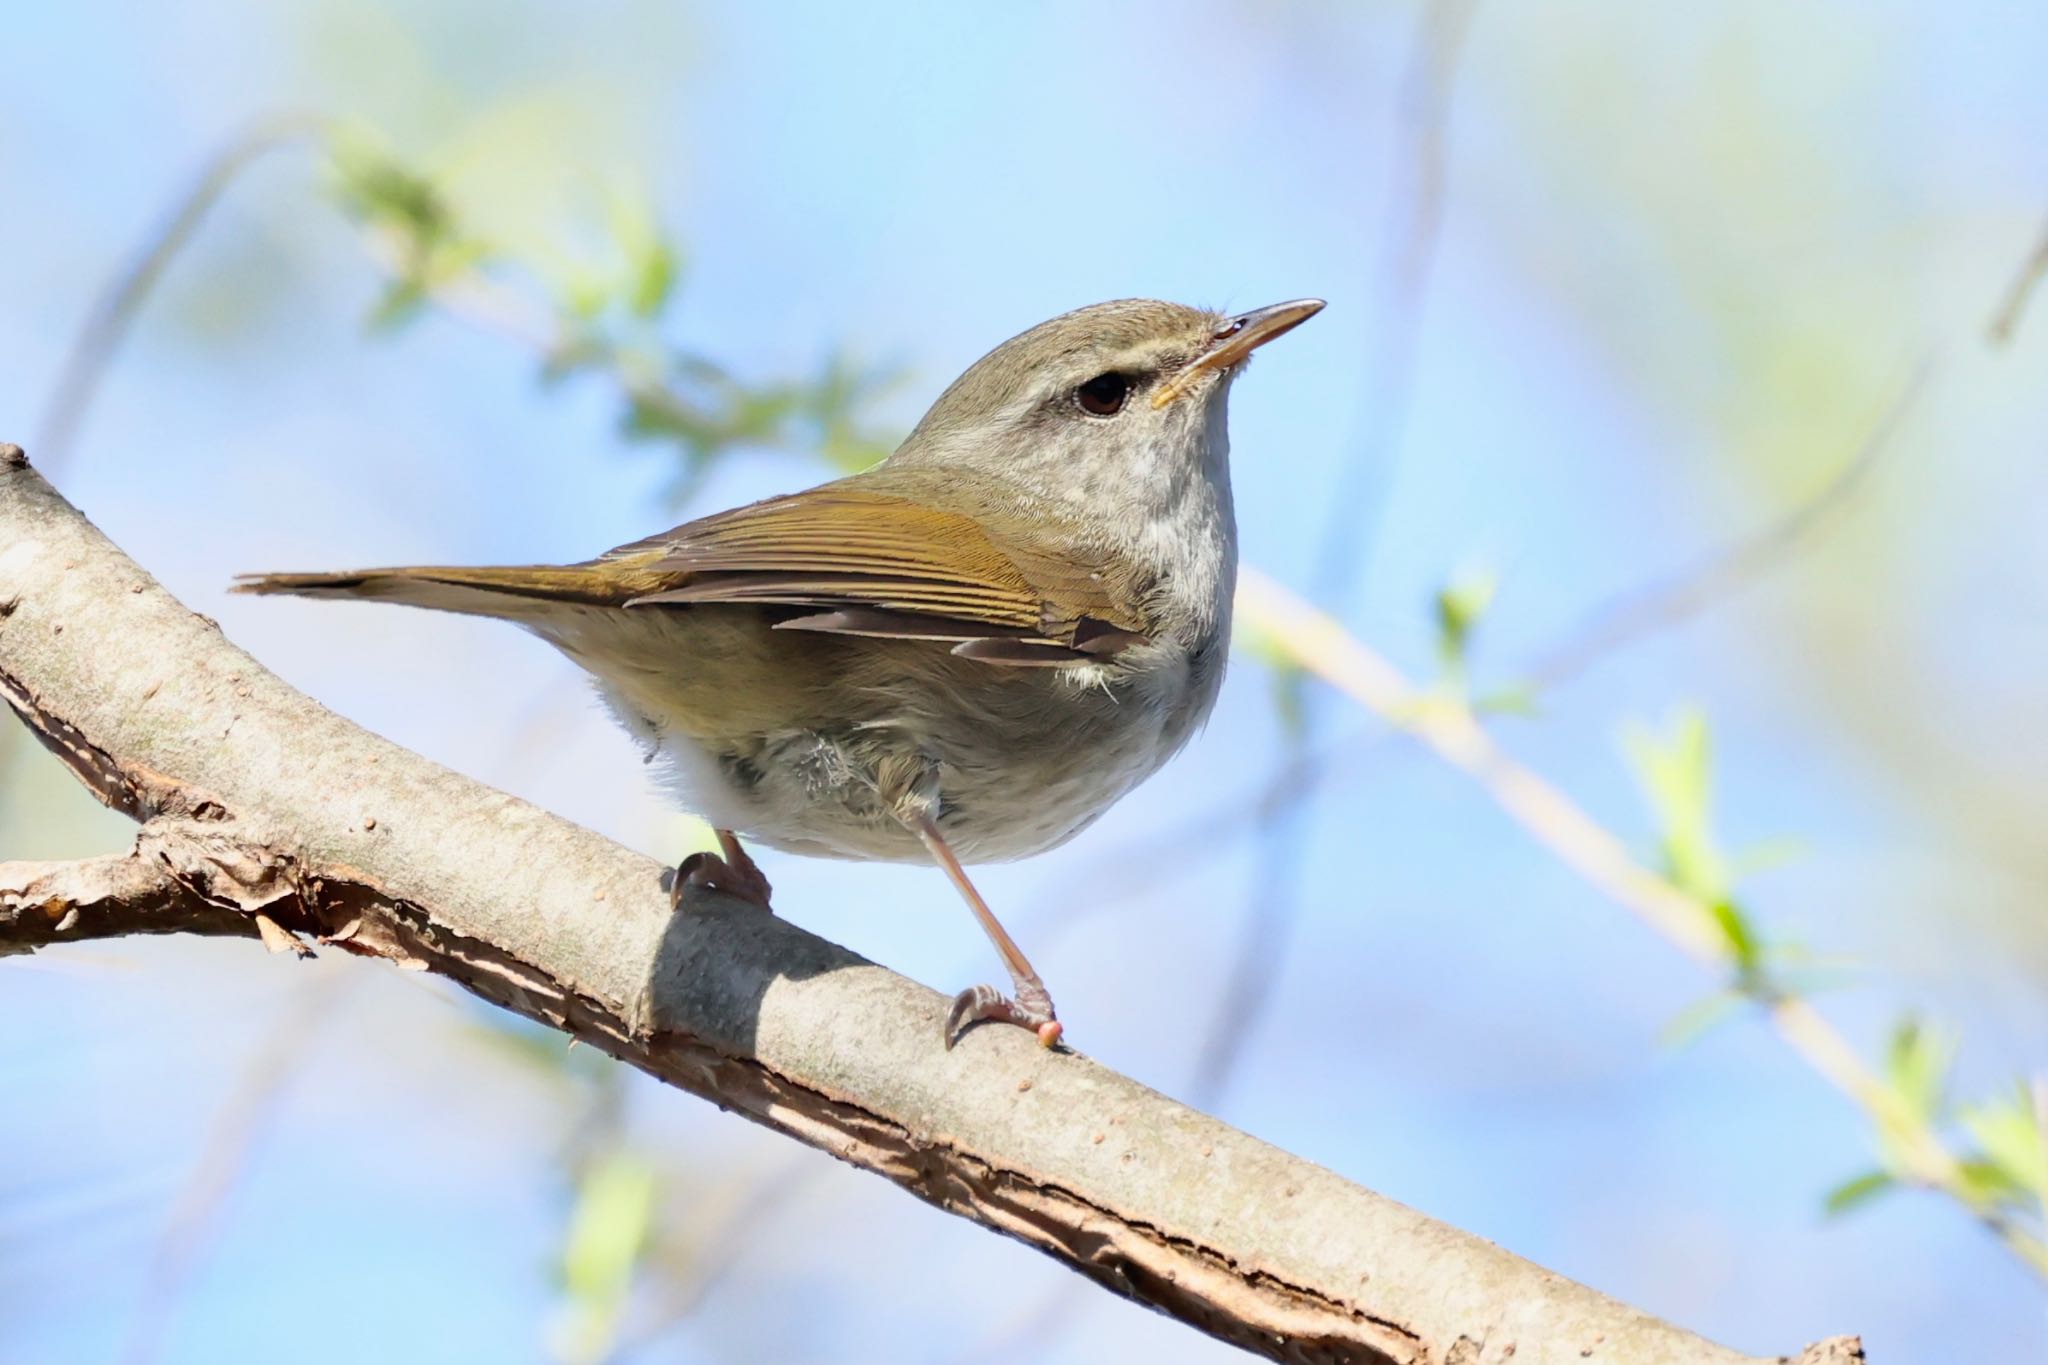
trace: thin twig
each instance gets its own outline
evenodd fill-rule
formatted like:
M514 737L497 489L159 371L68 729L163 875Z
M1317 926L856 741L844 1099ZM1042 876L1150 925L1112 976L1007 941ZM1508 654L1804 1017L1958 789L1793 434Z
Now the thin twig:
M247 167L270 151L295 144L320 132L324 126L315 116L285 115L261 119L234 135L211 156L169 209L136 245L122 269L107 281L72 341L38 423L35 444L37 462L48 474L60 471L71 452L75 436L108 369L143 305L168 265L185 246L226 190Z
M1544 694L1578 677L1602 659L1652 633L1674 627L1732 595L1789 559L1854 497L1897 443L1897 438L1927 389L1936 365L1925 356L1916 363L1852 456L1812 495L1775 520L1704 556L1688 567L1627 592L1590 611L1537 656L1524 675L1531 691Z
M277 116L250 125L218 149L153 227L135 246L123 268L105 282L71 342L35 427L38 464L54 476L65 468L81 425L115 356L156 283L237 176L266 152L290 144L319 126L310 116ZM21 752L20 735L11 729L0 733L0 773L10 768Z
M2032 249L2017 271L1987 327L1987 340L1992 346L2003 347L2013 340L2033 295L2044 277L2048 277L2048 225L2044 225Z
M1448 762L1473 778L1504 811L1569 868L1711 972L1725 970L1727 951L1708 913L1671 883L1635 860L1623 844L1554 786L1501 751L1467 706L1417 691L1389 664L1336 622L1253 569L1240 576L1239 611L1262 624L1299 665L1392 723L1400 725ZM1766 1002L1766 1012L1778 1036L1807 1064L1866 1113L1898 1146L1910 1177L1957 1198L2035 1271L2048 1276L2048 1246L2001 1214L1968 1186L1957 1159L1938 1135L1871 1071L1843 1036L1808 1001L1788 997Z
M792 1200L806 1195L830 1167L804 1157L781 1160L743 1184L730 1180L721 1181L710 1227L699 1235L687 1252L676 1255L680 1263L666 1268L667 1280L645 1318L624 1332L605 1357L606 1362L626 1361L650 1348L684 1324L733 1271L739 1259L767 1219Z
M1319 600L1343 603L1352 595L1362 554L1376 538L1376 527L1358 524L1368 480L1398 457L1415 380L1422 323L1441 229L1446 178L1446 133L1458 63L1477 0L1427 0L1418 16L1399 102L1400 153L1396 158L1392 196L1394 222L1384 266L1381 343L1367 370L1375 396L1366 411L1367 428L1344 470L1322 537L1316 576ZM1298 925L1302 901L1298 870L1306 863L1313 787L1305 781L1298 789L1302 800L1262 801L1253 883L1227 977L1200 1050L1189 1094L1198 1106L1211 1107L1228 1086L1269 1003L1283 957ZM1313 697L1304 699L1297 723L1284 741L1283 772L1311 765L1323 722Z
M516 290L472 267L433 283L430 296L436 308L476 329L509 338L544 361L558 353L563 333L549 315ZM394 279L404 276L406 269L407 242L400 234L387 228L365 230L363 239L368 255Z
M1057 933L1071 922L1103 913L1102 901L1123 903L1127 891L1139 888L1157 889L1163 881L1193 872L1207 859L1231 849L1234 838L1325 791L1330 784L1363 776L1366 756L1383 754L1398 731L1384 727L1341 738L1314 752L1289 756L1255 791L1233 793L1154 832L1131 836L1059 873L1060 882L1101 888L1100 898L1048 897L1053 903L1034 920L1035 934Z
M177 1301L203 1259L219 1215L265 1129L278 1110L309 1044L359 975L353 970L330 965L316 970L313 981L294 992L287 1011L265 1029L261 1048L249 1059L236 1086L216 1113L211 1129L161 1235L122 1358L129 1365L145 1365L159 1356Z
M1376 346L1364 370L1363 430L1334 490L1313 576L1319 600L1334 601L1347 594L1379 542L1378 527L1391 493L1371 497L1371 483L1377 476L1391 489L1409 417L1429 291L1441 235L1447 180L1447 135L1458 68L1478 0L1425 0L1417 20L1399 96L1398 142L1391 170L1390 204L1393 221L1381 265Z

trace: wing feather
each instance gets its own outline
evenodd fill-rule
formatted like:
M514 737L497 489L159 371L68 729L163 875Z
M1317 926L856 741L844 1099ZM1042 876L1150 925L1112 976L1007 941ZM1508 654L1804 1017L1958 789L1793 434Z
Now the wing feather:
M635 591L626 605L638 607L722 602L820 608L780 623L780 628L869 636L958 642L954 652L995 663L1038 665L1105 659L1148 636L1143 610L1105 558L1028 551L999 543L974 516L919 501L841 484L761 502L684 525L663 536L622 547L604 558L628 562Z

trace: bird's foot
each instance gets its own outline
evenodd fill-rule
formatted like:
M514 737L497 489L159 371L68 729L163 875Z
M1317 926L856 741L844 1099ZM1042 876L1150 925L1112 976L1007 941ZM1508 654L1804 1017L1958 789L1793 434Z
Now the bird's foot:
M770 883L736 838L726 831L719 831L722 854L702 851L691 854L680 863L672 882L671 895L672 909L679 909L686 894L693 887L719 892L758 906L762 911L772 911Z
M1042 986L1034 981L1019 983L1017 999L1008 998L991 985L978 985L964 990L955 998L946 1018L944 1029L945 1048L950 1051L961 1032L980 1022L989 1021L1011 1024L1032 1031L1042 1046L1052 1048L1061 1040L1063 1027L1056 1017L1051 999Z

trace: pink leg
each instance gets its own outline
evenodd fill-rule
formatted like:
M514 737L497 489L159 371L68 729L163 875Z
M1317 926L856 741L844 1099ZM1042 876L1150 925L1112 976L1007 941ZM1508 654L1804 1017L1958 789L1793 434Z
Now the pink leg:
M945 1021L945 1047L950 1050L961 1030L981 1021L1005 1022L1031 1030L1048 1049L1058 1043L1064 1029L1055 1016L1053 1003L1039 976L985 902L928 814L919 814L910 822L930 853L954 883L1003 960L1013 979L1014 998L1006 997L991 985L971 986L956 997Z

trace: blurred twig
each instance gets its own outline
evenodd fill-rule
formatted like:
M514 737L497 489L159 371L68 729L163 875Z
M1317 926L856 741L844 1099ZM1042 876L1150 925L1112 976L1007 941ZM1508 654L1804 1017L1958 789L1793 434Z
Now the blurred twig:
M1378 525L1388 503L1411 406L1428 296L1441 235L1448 177L1447 136L1458 68L1479 0L1421 0L1398 97L1396 135L1389 191L1389 228L1380 265L1375 346L1363 372L1362 431L1334 489L1313 575L1319 590L1347 590L1378 543ZM1386 483L1379 497L1370 496L1375 477Z
M216 1113L212 1127L160 1237L122 1358L129 1365L142 1365L159 1357L177 1300L202 1260L221 1210L269 1121L276 1113L305 1050L358 974L325 963L294 993L286 1011L264 1030L262 1045L248 1061L237 1084Z
M1478 0L1424 0L1414 31L1399 100L1398 139L1390 194L1392 223L1383 267L1380 342L1366 370L1372 397L1365 411L1366 428L1339 481L1322 535L1316 571L1318 600L1345 602L1353 591L1361 557L1376 537L1376 526L1360 523L1368 483L1394 463L1404 434L1417 366L1426 301L1442 223L1446 180L1446 135L1458 63ZM1301 912L1300 873L1308 855L1311 781L1303 779L1280 798L1261 801L1253 881L1237 943L1189 1085L1193 1104L1210 1108L1228 1085L1267 1006ZM1282 772L1310 766L1323 720L1315 698L1302 697L1285 732Z
M36 427L35 454L39 466L50 475L59 473L69 456L76 433L109 366L143 304L170 263L185 246L230 185L253 163L270 151L298 144L321 132L322 122L307 115L280 115L257 120L234 135L217 150L139 242L119 271L108 279L74 337Z
M365 244L387 273L386 289L371 313L372 323L389 329L431 308L512 340L532 353L545 380L592 374L615 388L621 401L621 431L628 439L668 441L681 458L670 500L684 502L713 458L738 448L803 444L844 470L879 461L891 445L866 427L865 410L897 378L892 371L861 368L833 355L814 378L753 383L736 379L707 356L669 341L663 329L681 277L681 254L662 232L650 204L640 197L617 197L613 203L611 257L601 269L572 272L567 280L509 254L470 231L433 179L358 136L335 138L331 148L338 197L362 228Z
M683 1245L665 1229L650 1257L663 1272L666 1280L658 1301L641 1321L623 1328L606 1361L625 1361L648 1349L684 1323L728 1275L765 1220L787 1203L807 1193L829 1167L807 1156L781 1160L745 1180L720 1180L718 1207L706 1220L710 1225Z
M1526 687L1534 694L1546 693L1581 675L1599 660L1650 633L1675 626L1731 595L1785 561L1858 492L1887 454L1925 392L1935 365L1925 356L1917 362L1851 458L1810 497L1788 510L1783 516L1706 555L1681 570L1627 592L1592 610L1537 656L1526 672Z
M1987 339L1990 344L2001 347L2010 343L2016 334L2034 293L2044 277L2048 277L2048 224L2044 224L2032 250L2017 270L1987 327Z
M168 266L189 241L229 186L251 165L267 153L309 137L321 127L317 118L301 115L279 115L254 121L222 145L137 243L122 267L107 279L73 337L35 426L35 446L38 463L51 476L60 476L74 448L76 436L106 374L141 309ZM0 772L11 768L20 752L20 733L11 727L0 733Z
M1506 813L1573 871L1702 965L1719 973L1729 965L1729 948L1709 909L1633 858L1622 844L1555 787L1502 752L1463 701L1417 691L1388 663L1331 619L1253 569L1240 578L1239 607L1288 649L1300 666L1409 733L1475 780ZM1993 1231L2015 1255L2041 1275L2048 1276L2048 1245L2005 1215L1967 1175L1961 1163L1930 1124L1872 1071L1843 1036L1807 1000L1781 993L1758 999L1775 1031L1799 1058L1859 1107L1895 1149L1910 1179L1955 1198Z
M630 437L672 439L683 450L686 482L714 455L736 445L790 444L799 428L827 459L848 468L878 459L887 447L861 424L860 410L894 380L889 372L859 370L834 357L815 379L741 384L703 356L663 344L653 330L673 294L678 268L673 250L648 221L619 226L624 261L618 278L592 289L587 281L544 307L489 272L513 264L465 231L430 182L319 116L283 113L253 121L215 150L101 291L73 339L38 425L36 457L45 471L60 468L107 370L161 277L239 176L267 152L307 142L319 146L335 173L337 193L361 223L366 248L391 277L372 321L389 327L429 302L469 324L510 337L534 354L550 377L597 369L615 380L626 403L624 426Z
M1362 774L1361 759L1382 752L1398 731L1377 727L1333 741L1314 751L1290 756L1259 787L1249 793L1237 791L1152 833L1131 836L1059 873L1061 882L1101 888L1103 900L1117 902L1124 891L1142 888L1156 891L1163 882L1196 870L1206 858L1226 851L1247 829L1323 792L1329 784ZM1050 905L1035 921L1040 933L1053 932L1075 919L1102 914L1102 903L1049 896Z

